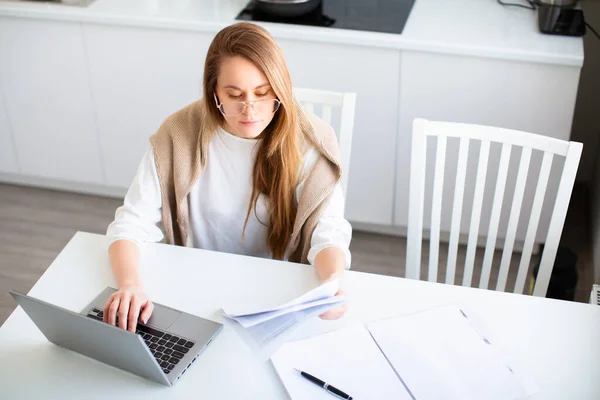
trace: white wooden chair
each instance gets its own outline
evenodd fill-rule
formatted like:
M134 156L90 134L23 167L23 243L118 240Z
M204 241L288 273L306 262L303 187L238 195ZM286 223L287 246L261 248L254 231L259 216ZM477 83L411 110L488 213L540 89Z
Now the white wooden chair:
M521 153L499 269L496 290L505 291L509 267L515 243L515 239L531 158L532 150L544 152L526 232L514 289L514 293L523 293L524 289L545 194L554 155L566 157L560 179L533 293L536 296L545 296L550 278L569 203L582 149L582 144L519 131L476 125L428 121L423 119L416 119L413 124L411 159L408 234L407 240L406 277L414 279L420 279L421 253L425 194L427 137L437 137L432 201L428 280L437 281L443 184L448 138L457 138L459 145L452 209L445 283L454 284L461 215L463 204L469 144L479 140L480 146L462 285L471 286L490 150L490 143L494 142L502 144L486 242L479 287L488 289L493 256L495 249L511 151L512 147L522 147Z
M346 197L347 190L351 152L356 96L354 93L343 93L328 91L299 88L295 88L294 92L296 99L308 110L314 113L332 126L336 131L340 153L342 172L341 183L344 195Z

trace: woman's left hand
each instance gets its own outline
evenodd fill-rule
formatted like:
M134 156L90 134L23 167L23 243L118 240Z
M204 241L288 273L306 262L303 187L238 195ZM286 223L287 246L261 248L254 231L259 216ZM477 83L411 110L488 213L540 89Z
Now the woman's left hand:
M344 304L338 307L331 309L320 315L318 317L324 320L336 320L340 318L344 315L348 308L348 305L346 301ZM341 289L336 292L335 296L339 296L347 294Z
M334 280L339 280L338 290L334 296L339 296L346 295L345 291L340 287L343 287L343 282L345 267L345 254L341 249L334 247L329 247L320 251L315 258L315 266L322 284ZM348 309L348 305L346 301L343 305L328 310L319 316L322 320L336 320L342 317Z

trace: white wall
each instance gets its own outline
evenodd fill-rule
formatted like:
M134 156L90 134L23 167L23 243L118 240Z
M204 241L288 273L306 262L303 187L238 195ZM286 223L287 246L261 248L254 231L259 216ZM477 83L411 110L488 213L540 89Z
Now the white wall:
M580 78L579 89L574 118L572 140L583 141L584 147L578 179L591 181L592 197L591 201L593 253L594 265L594 282L600 285L600 145L600 40L589 31L584 38L585 59ZM600 33L600 0L587 0L582 3L586 21Z
M582 142L584 146L577 177L578 181L592 182L596 174L596 163L600 142L600 41L589 29L584 38L584 64L581 72L573 121L571 140ZM581 2L586 22L592 26L600 34L600 0L585 0Z

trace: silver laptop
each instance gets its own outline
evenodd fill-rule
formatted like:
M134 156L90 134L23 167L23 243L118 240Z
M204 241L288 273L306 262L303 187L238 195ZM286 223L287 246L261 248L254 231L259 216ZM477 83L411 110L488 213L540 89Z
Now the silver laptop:
M152 315L145 325L138 322L136 334L102 322L102 310L108 299L116 290L108 287L79 314L14 291L9 292L50 342L86 356L164 385L171 386L181 377L222 328L221 324L155 303Z

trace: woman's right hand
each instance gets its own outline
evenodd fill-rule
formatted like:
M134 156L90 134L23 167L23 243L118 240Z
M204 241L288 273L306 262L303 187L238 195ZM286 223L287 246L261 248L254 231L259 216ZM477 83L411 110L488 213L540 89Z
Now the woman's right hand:
M104 308L103 319L106 322L114 326L118 315L118 327L129 330L135 334L138 318L142 323L146 324L152 313L154 308L153 304L146 295L141 285L133 285L131 286L123 286L116 292L110 296Z

